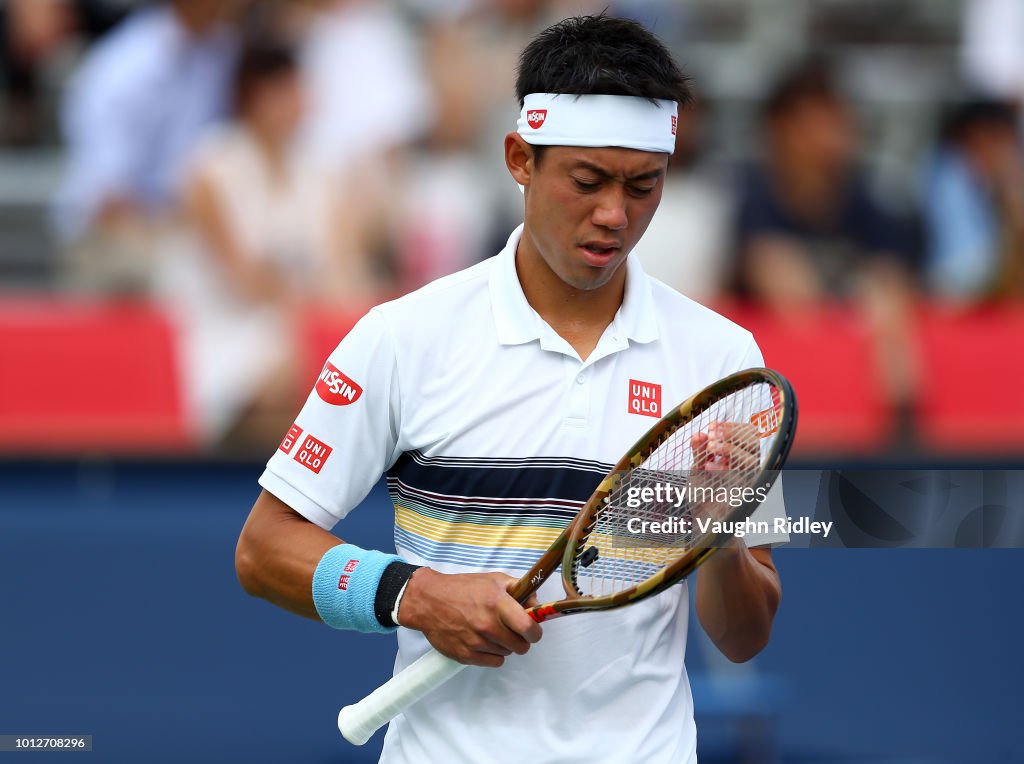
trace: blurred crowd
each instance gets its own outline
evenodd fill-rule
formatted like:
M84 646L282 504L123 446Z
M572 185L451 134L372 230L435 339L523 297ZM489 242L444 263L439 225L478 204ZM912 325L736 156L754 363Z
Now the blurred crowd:
M519 114L512 90L518 53L536 31L566 15L605 9L649 23L688 65L698 32L683 0L615 3L543 0L8 0L0 3L2 95L0 142L9 151L56 141L62 146L62 172L50 211L60 250L50 287L74 293L145 296L163 302L180 331L189 406L209 442L277 438L295 397L293 322L313 305L359 310L496 253L522 216L520 195L504 169L500 142ZM917 372L908 342L909 315L922 295L960 307L1024 296L1024 160L1019 107L1024 97L1024 4L1015 0L968 0L958 5L960 72L950 78L933 124L919 138L911 179L897 194L877 183L863 120L829 51L785 44L785 33L768 41L785 50L761 90L742 141L729 147L714 130L722 102L706 95L683 118L661 208L638 250L648 272L701 301L744 300L798 321L806 307L832 301L863 311L894 407L912 406ZM693 71L698 94L709 71Z

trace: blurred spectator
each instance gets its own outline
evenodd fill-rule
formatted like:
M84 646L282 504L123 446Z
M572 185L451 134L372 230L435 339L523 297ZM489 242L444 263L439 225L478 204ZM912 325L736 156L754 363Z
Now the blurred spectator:
M347 170L356 162L364 167L373 165L368 159L409 143L421 134L431 115L427 88L416 53L417 47L409 29L392 3L381 0L327 0L322 13L309 25L302 52L302 62L310 97L309 119L304 129L306 139L314 150L336 169Z
M340 203L335 176L299 148L297 137L305 111L305 95L295 56L284 47L262 46L245 52L236 77L235 120L213 130L198 146L186 184L184 206L188 230L167 245L160 286L181 327L188 396L195 421L208 442L226 438L244 449L262 448L280 436L295 408L297 343L291 326L297 310L323 300L353 311L379 297L375 275L360 246L358 199Z
M226 111L230 75L236 59L237 35L231 23L247 0L170 0L136 11L91 49L71 84L65 107L64 120L68 152L66 177L57 198L56 215L59 231L71 246L68 276L72 286L93 289L139 289L148 286L151 266L148 234L169 215L186 157L202 130Z
M107 32L124 14L123 5L131 0L8 0L0 3L0 144L19 145L38 145L56 140L55 92L68 74L81 44Z
M765 103L763 114L764 157L744 175L738 203L736 284L739 294L799 320L801 310L828 300L847 300L864 309L875 341L881 369L894 404L908 404L914 391L914 372L909 325L912 254L904 229L873 197L856 167L857 133L851 111L822 62L811 61L792 70L777 85Z
M713 300L722 294L726 279L729 230L733 202L727 183L708 163L702 152L706 147L704 143L702 112L704 107L695 102L680 113L675 148L665 180L661 205L636 250L648 273L685 295L699 301Z
M939 149L926 168L923 205L927 243L927 277L929 285L937 294L954 299L971 300L1010 295L1024 298L1024 157L1018 135L1017 114L1011 105L997 101L975 101L958 106L946 121Z
M433 119L425 125L426 135L408 154L403 182L398 195L393 234L401 290L409 290L468 266L489 255L498 223L499 197L508 173L491 171L497 169L477 147L492 98L496 98L483 65L487 55L479 46L480 29L475 19L448 17L438 13L423 28L423 64L430 89ZM491 150L497 155L500 145L497 136ZM504 94L506 102L514 101L510 91Z

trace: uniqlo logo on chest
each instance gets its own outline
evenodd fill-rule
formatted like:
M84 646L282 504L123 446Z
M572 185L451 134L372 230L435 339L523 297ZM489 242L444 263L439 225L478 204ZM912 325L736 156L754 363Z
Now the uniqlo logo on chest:
M333 448L311 435L307 435L303 441L301 446L293 458L299 463L316 474L318 475L332 452Z
M279 449L286 454L290 453L292 449L303 433L303 430L295 424L293 424L279 446Z
M661 385L637 380L629 379L629 394L628 409L629 413L649 416L657 418L661 418Z

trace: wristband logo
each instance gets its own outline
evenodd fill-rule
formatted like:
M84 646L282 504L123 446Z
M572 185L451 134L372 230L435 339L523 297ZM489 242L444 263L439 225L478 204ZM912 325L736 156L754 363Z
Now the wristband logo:
M547 114L547 109L537 109L535 110L531 110L527 112L527 122L530 127L534 129L539 129L544 124Z
M350 559L344 568L344 572L339 577L338 589L343 591L347 590L351 578L350 574L354 571L356 567L359 563L359 559Z
M320 398L331 405L350 405L359 399L363 391L361 387L343 373L328 360L323 368L316 384L315 389Z

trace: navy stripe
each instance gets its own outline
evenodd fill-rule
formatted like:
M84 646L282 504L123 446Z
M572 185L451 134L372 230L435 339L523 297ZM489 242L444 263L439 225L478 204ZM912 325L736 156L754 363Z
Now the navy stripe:
M407 486L420 490L448 496L489 497L496 499L558 499L583 504L594 491L602 478L613 466L586 468L560 466L502 466L487 463L487 459L474 459L474 465L485 464L486 466L451 465L451 459L445 459L445 463L434 463L421 455L414 459L410 454L403 454L388 472L388 478L396 478Z

